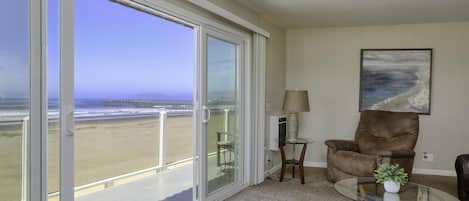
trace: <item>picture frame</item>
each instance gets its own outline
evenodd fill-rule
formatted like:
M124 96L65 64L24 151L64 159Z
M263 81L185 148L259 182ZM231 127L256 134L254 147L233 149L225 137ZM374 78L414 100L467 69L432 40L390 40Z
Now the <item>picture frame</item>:
M361 49L360 73L359 102L359 111L370 110L376 110L400 112L413 112L424 115L431 115L431 96L433 57L433 48L422 48L420 49Z

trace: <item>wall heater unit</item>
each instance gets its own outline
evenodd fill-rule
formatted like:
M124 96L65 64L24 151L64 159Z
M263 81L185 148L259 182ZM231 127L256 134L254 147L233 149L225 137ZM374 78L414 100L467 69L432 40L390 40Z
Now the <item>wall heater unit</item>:
M279 149L279 145L281 144L285 144L286 139L287 125L287 120L286 116L285 116L279 115L281 116L271 116L270 119L270 129L269 142L269 150L276 151L280 150Z

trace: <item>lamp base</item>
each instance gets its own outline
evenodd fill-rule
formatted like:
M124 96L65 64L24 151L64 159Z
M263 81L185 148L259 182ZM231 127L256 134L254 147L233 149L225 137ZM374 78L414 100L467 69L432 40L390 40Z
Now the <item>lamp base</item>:
M289 113L288 116L288 141L296 141L296 140L298 137L298 113Z

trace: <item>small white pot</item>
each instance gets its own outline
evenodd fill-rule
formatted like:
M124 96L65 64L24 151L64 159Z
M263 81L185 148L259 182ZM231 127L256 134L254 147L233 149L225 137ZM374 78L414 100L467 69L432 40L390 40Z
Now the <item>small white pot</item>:
M398 193L400 189L400 183L390 180L391 181L385 181L384 184L384 188L386 192L394 193Z

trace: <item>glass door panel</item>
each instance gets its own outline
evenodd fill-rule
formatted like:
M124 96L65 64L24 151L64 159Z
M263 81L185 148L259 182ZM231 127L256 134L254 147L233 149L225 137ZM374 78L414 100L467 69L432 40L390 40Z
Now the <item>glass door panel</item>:
M59 110L60 106L59 99L59 41L59 0L47 0L47 95L48 101L47 116L48 120L47 129L47 191L48 201L59 201L60 199L59 189L60 173L60 131Z
M75 66L74 72L75 132L74 150L75 162L75 200L82 201L132 200L163 200L169 196L183 192L189 192L188 196L192 199L192 172L186 171L192 169L193 120L192 119L194 63L194 30L190 27L108 0L76 0L75 5L75 46L74 50ZM176 181L172 178L181 178Z
M0 27L2 27L2 31L0 31L0 188L0 200L26 200L28 177L28 155L27 150L29 145L27 145L30 127L30 53L29 0L16 0L14 1L0 1Z
M171 195L182 196L192 201L193 133L193 102L195 54L195 30L184 23L167 20L115 2L106 0L90 0L70 1L48 0L47 44L48 50L47 84L48 88L48 168L48 178L47 189L49 201L67 200L90 201L98 200L102 201L111 200L116 197L123 200L139 199L144 200L163 200ZM137 188L144 184L149 188Z
M240 159L240 151L239 147L240 141L239 117L240 111L239 86L239 56L238 54L239 44L211 36L207 36L206 43L207 52L206 69L206 96L204 109L206 113L205 129L206 155L206 189L208 195L231 184L238 183L241 168Z

